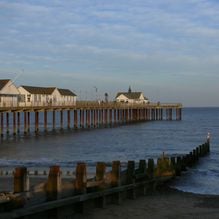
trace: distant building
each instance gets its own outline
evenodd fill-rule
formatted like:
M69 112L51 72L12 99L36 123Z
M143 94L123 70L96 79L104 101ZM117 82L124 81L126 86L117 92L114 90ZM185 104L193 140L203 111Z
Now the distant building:
M60 94L61 97L60 98L62 105L76 105L76 101L77 95L70 90L68 89L64 89L58 88L58 90Z
M118 102L127 103L131 103L134 104L132 103L140 104L145 103L149 103L148 97L147 99L142 92L132 92L130 86L128 92L121 92L117 93L116 98L115 97L117 103Z
M19 94L19 92L17 88L14 84L10 79L1 79L0 82L0 107L7 107L18 106Z
M21 85L18 89L21 95L20 106L24 105L25 106L42 106L51 105L55 106L62 105L75 105L76 103L76 96L74 93L67 89L61 89L54 87L39 87L27 86Z

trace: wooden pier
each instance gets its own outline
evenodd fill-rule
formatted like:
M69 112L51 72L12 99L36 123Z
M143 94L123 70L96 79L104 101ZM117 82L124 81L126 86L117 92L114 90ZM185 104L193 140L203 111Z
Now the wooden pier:
M45 181L31 189L29 183L29 175L26 167L20 167L15 169L14 174L14 189L13 194L5 195L5 199L0 200L0 218L8 218L6 219L19 218L31 219L38 218L51 218L55 219L70 218L78 218L74 215L86 213L87 207L96 208L106 208L108 203L120 204L125 199L135 199L139 196L153 193L159 186L181 175L181 173L197 164L200 158L208 154L210 150L209 138L206 143L200 145L187 154L169 157L163 155L155 161L153 159L134 161L128 161L125 168L121 168L121 161L113 161L109 171L107 171L107 165L103 162L97 162L96 167L96 172L93 177L89 178L87 171L87 165L84 163L78 163L76 167L74 175L68 173L68 182L64 178L60 166L54 166L50 167L49 174L43 173L45 175Z
M112 127L113 125L126 124L134 122L166 120L170 121L173 120L182 120L182 104L162 104L158 103L142 104L131 104L110 102L106 103L90 102L77 102L77 104L73 106L52 106L48 105L44 106L9 107L0 107L0 136L3 137L10 134L16 135L20 133L27 134L31 132L39 133L42 130L46 132L49 130L48 123L53 125L49 128L53 130L57 129L57 122L59 123L58 128L62 129L66 128L71 129L96 128L101 127Z

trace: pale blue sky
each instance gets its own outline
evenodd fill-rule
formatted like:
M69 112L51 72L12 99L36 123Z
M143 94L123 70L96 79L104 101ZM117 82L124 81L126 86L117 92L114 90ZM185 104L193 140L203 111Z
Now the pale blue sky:
M172 102L181 102L186 106L219 106L219 1L215 0L94 0L0 0L0 78L14 78L19 75L16 81L17 85L55 86L73 89L82 99L89 99L96 94L94 86L98 88L98 96L104 98L104 93L108 92L111 100L118 91L127 91L130 84L133 91L142 91L151 101Z

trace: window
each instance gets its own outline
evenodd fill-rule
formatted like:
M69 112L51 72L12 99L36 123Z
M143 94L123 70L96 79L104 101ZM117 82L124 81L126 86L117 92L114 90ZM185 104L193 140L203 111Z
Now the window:
M18 101L21 102L25 102L25 95L19 95L18 97Z
M29 93L27 96L27 102L30 102L31 96Z

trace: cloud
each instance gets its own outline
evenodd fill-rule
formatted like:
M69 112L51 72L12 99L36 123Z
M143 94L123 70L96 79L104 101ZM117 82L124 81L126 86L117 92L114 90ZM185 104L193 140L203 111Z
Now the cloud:
M61 1L48 0L30 1L25 0L15 1L1 0L0 5L0 60L1 68L7 70L25 68L29 74L46 73L53 76L53 81L57 80L59 82L62 77L59 72L67 77L75 78L78 84L98 82L106 87L108 83L121 84L125 85L131 81L138 86L143 86L144 83L157 85L166 84L173 82L179 86L181 81L186 80L190 77L194 80L197 76L204 81L207 75L212 78L217 78L218 58L219 32L218 28L219 18L219 3L212 0L159 0L155 1L133 0L128 1L122 0L103 1L97 0L92 1L84 0L69 1L65 0Z

